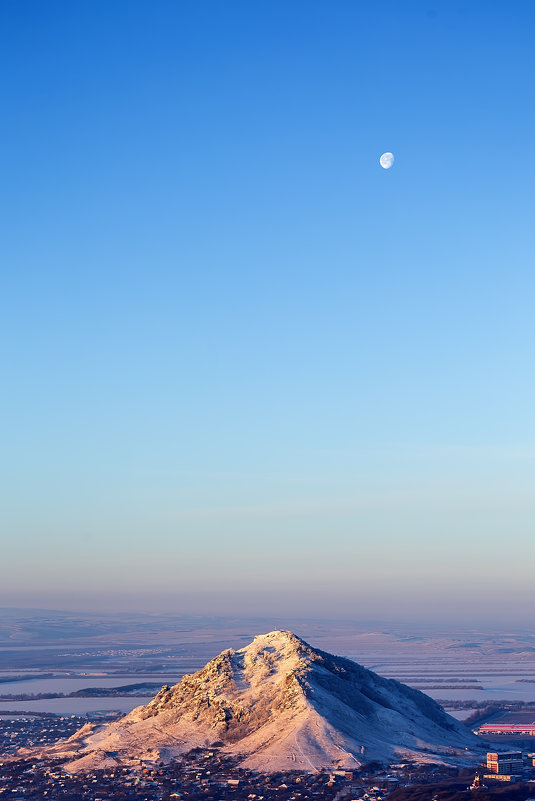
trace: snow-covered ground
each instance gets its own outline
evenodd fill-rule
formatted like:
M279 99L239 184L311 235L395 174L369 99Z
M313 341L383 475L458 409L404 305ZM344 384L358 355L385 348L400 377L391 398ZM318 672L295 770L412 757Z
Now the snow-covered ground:
M318 770L325 767L353 767L372 760L387 762L411 757L419 761L455 763L477 759L479 741L427 696L396 681L384 678L349 660L316 650L287 630L256 636L250 644L238 650L226 649L197 673L186 676L174 687L164 687L149 704L137 708L123 719L100 728L89 727L68 742L53 747L55 754L71 755L69 771L105 766L112 760L123 762L142 759L167 762L197 746L220 746L228 753L238 756L244 766L263 771L288 770Z

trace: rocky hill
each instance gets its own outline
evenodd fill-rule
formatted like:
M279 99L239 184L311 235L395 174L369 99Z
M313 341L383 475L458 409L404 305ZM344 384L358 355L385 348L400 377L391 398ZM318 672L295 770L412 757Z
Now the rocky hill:
M386 763L402 759L459 764L476 760L481 748L478 739L429 697L396 681L383 678L350 660L314 649L291 632L275 631L258 637L240 651L226 650L212 660L200 672L186 676L174 687L163 687L149 704L137 708L121 720L96 730L90 727L54 748L54 755L70 758L69 770L80 770L142 760L169 762L197 746L217 747L240 758L242 766L262 771L291 770L314 770L337 767L356 768L363 763L376 760Z

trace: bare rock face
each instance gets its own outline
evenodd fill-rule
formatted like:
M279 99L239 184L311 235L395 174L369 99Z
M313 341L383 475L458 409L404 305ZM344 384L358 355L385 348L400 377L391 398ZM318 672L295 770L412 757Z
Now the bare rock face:
M308 660L314 659L314 651L290 632L284 632L280 638L266 641L260 636L247 648L237 652L230 649L223 652L196 674L185 676L181 682L172 688L164 687L146 707L135 711L135 718L144 720L164 714L167 722L179 723L187 720L213 729L218 738L230 744L255 731L284 710L296 713L306 708L306 701Z
M242 766L262 771L295 770L313 770L338 767L355 768L374 759L386 763L401 759L458 764L475 761L481 749L478 739L429 697L396 681L385 679L350 660L314 649L291 632L275 631L257 637L246 647L236 652L231 649L224 651L197 673L188 675L173 687L164 686L149 704L137 708L120 720L72 740L72 758L68 770L85 770L96 767L113 757L116 763L128 764L141 759L168 762L197 746L221 745L225 752L240 758Z

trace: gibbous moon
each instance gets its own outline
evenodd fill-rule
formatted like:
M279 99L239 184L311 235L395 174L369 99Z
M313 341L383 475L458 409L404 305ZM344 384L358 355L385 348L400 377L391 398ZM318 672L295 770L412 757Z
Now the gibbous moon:
M381 155L379 161L381 166L385 169L391 168L394 162L394 155L390 152L386 152Z

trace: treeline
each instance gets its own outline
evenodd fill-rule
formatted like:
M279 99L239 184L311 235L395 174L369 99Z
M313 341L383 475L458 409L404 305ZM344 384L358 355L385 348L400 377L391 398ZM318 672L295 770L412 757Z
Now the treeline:
M113 697L144 697L151 694L160 688L160 684L146 682L142 683L109 688L86 688L68 693L55 692L27 693L0 695L0 701L24 701L43 700L61 698Z
M30 673L25 675L21 675L5 676L0 677L0 684L5 683L11 683L16 682L27 681L33 677ZM54 674L50 673L40 674L35 678L43 679L47 679L52 678Z
M472 728L477 724L499 711L502 708L496 704L492 704L476 710L470 715L462 721L467 727Z
M450 709L482 709L492 705L511 711L518 711L524 709L528 711L535 708L535 701L512 701L509 699L492 699L480 700L470 699L466 700L456 699L436 699L437 703Z
M0 714L3 716L12 716L14 717L27 716L30 718L36 717L37 718L55 718L59 719L60 715L51 712L47 712L35 711L29 712L18 710L6 710L0 709Z
M527 801L533 791L528 784L522 783L506 787L500 786L480 788L473 790L467 790L466 784L456 783L452 785L413 785L398 789L389 794L389 801L428 801L432 798L438 801L482 801Z

